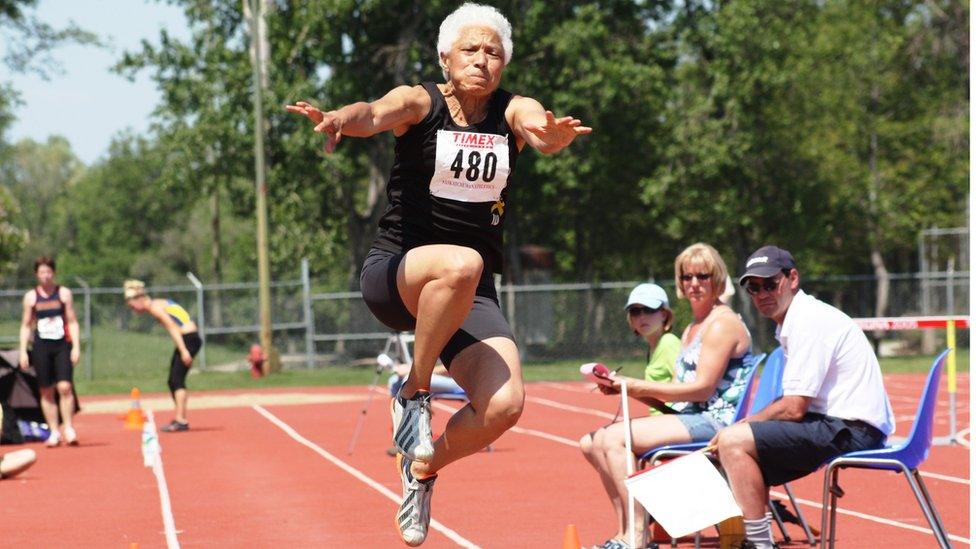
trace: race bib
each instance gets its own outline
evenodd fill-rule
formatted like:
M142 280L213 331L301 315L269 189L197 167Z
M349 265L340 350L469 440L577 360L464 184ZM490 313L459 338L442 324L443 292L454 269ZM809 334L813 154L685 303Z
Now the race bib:
M492 134L438 130L434 172L430 184L430 193L440 198L466 202L499 202L507 183L510 172L508 137Z
M51 316L53 317L37 318L37 331L40 338L48 340L59 340L65 338L65 332L63 318L62 316Z

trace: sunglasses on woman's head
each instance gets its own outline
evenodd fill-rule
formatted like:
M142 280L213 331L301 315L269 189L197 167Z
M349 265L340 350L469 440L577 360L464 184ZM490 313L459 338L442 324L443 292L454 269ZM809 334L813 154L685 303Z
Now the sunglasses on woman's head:
M635 307L630 307L626 310L630 316L637 316L643 314L649 315L654 313L660 310L660 308L657 309L644 306L633 306Z
M687 282L693 279L697 279L699 281L707 281L712 277L711 273L686 273L679 276L681 281Z
M752 281L745 284L746 291L751 295L758 295L761 291L772 292L776 290L779 285L780 278L779 276L767 279L764 279L761 283Z

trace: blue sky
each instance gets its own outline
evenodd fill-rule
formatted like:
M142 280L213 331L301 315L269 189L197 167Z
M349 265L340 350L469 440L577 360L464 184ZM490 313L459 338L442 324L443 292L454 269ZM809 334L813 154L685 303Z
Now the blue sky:
M181 10L165 3L152 0L41 0L33 13L41 20L59 29L72 20L83 28L99 35L109 46L103 49L73 46L60 48L52 54L63 66L64 73L47 81L32 75L4 75L3 80L12 80L24 103L15 110L17 120L6 134L10 142L28 138L43 142L51 135L62 135L68 139L76 155L88 165L106 154L113 135L128 128L138 132L148 130L150 112L158 103L159 95L146 74L142 74L133 82L110 72L110 68L121 56L124 51L137 51L142 38L156 43L160 29L165 28L173 35L184 38L190 35Z

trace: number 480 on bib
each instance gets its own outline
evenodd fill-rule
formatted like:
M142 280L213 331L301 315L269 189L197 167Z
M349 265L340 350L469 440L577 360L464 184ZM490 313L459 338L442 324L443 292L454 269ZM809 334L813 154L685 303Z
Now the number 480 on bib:
M491 182L495 177L497 165L497 157L494 152L489 152L484 155L484 162L482 166L482 154L478 151L470 151L467 155L467 165L466 169L464 158L465 154L465 150L459 150L454 160L451 164L450 168L453 173L455 178L460 178L462 171L468 181L476 181L480 178L486 182Z

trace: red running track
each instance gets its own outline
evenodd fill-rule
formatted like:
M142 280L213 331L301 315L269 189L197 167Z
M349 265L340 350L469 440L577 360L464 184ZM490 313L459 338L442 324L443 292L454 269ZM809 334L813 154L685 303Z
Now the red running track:
M328 403L199 409L191 409L192 431L161 435L164 468L179 542L183 546L262 547L289 545L325 547L402 547L392 521L400 488L392 460L385 453L390 437L387 400L375 397L353 456L345 455L366 397L366 387L256 390L250 393L306 393L355 397L359 400ZM494 443L492 452L480 452L445 469L438 480L433 501L433 516L449 533L433 529L424 547L552 547L560 545L566 524L577 524L584 546L602 542L612 532L612 511L598 480L573 444L582 434L606 423L616 410L617 399L590 392L584 383L529 383L526 406L518 427ZM159 492L151 471L142 466L138 432L122 430L122 422L113 414L85 413L76 420L84 443L78 448L47 449L34 444L40 461L21 477L0 481L2 546L55 547L166 546ZM840 477L847 496L840 500L838 547L934 547L924 518L904 480L891 473L847 471ZM969 449L966 445L936 446L921 470L956 546L969 545ZM899 421L898 435L907 433L923 376L890 375L885 378ZM792 483L809 521L818 528L822 473ZM435 429L443 427L453 401L435 408ZM942 402L936 435L947 434L947 408ZM959 411L959 425L968 441L969 411ZM968 403L968 376L961 376L959 402ZM791 526L792 547L803 547L801 530ZM290 436L287 428L316 448L311 448ZM169 419L169 412L158 412L160 424ZM716 546L714 537L705 539L705 546Z

